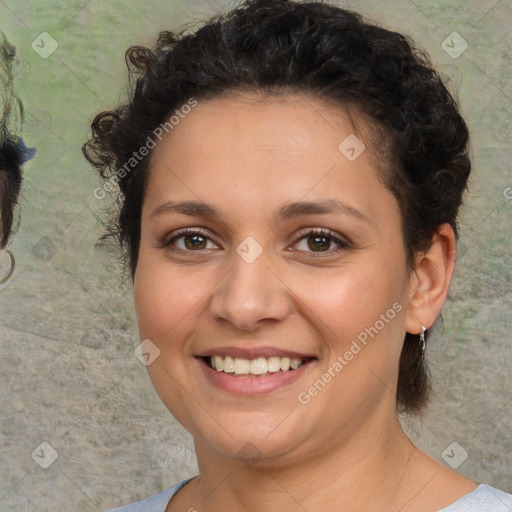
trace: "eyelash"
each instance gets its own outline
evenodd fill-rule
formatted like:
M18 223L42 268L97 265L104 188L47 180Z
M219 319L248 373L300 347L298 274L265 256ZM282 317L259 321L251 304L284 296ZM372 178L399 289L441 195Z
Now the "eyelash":
M324 254L328 256L339 253L346 249L350 248L350 243L345 239L336 237L332 231L324 229L315 228L313 229L305 230L300 233L298 238L295 243L297 243L311 236L320 236L324 237L340 246L338 249L317 252L311 251L298 251L309 253L311 257L322 257ZM199 235L211 241L211 237L199 228L185 228L177 232L171 239L162 241L161 247L177 252L179 251L187 253L199 253L204 252L205 249L196 251L184 249L178 249L172 245L175 241L188 235Z

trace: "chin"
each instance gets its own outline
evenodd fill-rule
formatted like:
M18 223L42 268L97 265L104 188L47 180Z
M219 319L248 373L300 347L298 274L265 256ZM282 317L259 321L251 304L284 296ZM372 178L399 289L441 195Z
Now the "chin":
M236 465L240 464L247 467L275 467L278 460L284 458L296 445L296 441L293 437L270 439L263 436L257 438L238 432L236 437L223 436L207 438L203 437L200 444L210 453L214 452L226 459L231 459ZM292 439L294 442L294 446L289 445ZM196 442L196 450L200 451L197 447L197 439Z
M283 458L283 463L287 454L296 450L306 437L304 430L305 425L303 421L298 418L293 419L293 414L287 417L288 413L274 414L268 412L241 412L224 416L220 416L207 422L203 418L199 418L194 425L184 425L194 438L198 455L201 453L214 452L221 456L241 463L249 467L255 465L266 466L265 461L275 467L276 459ZM225 430L221 425L226 426Z

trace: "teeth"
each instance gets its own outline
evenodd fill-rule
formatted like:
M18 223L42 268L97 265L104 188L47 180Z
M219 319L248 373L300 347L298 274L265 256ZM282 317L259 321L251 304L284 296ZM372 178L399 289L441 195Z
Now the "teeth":
M223 364L223 371L227 373L234 373L235 371L234 362L233 358L228 356L228 357L225 358Z
M219 371L223 371L223 359L219 356L214 356L213 360L214 362L214 368L218 370Z
M278 357L263 358L263 357L252 360L238 358L234 358L227 356L226 358L216 355L209 358L210 363L213 369L227 373L234 373L238 375L262 375L268 373L273 373L279 371L284 371L295 370L304 364L304 360L300 358Z
M271 357L267 359L267 371L270 372L276 372L280 370L281 368L281 358L279 357Z
M234 373L237 374L246 374L250 373L250 361L246 359L241 359L235 358L234 361ZM218 371L219 369L220 364L217 368ZM222 365L222 369L223 371L223 367ZM214 356L217 357L219 356Z
M268 366L267 361L265 358L257 358L259 359L252 360L250 364L250 373L253 374L259 375L267 373Z
M296 358L294 358L290 360L290 365L293 370L297 369L302 363L301 364L301 359Z

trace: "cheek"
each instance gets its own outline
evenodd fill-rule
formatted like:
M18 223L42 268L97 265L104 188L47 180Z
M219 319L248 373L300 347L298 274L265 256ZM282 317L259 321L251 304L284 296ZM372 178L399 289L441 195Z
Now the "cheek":
M333 389L339 386L352 388L357 397L370 391L371 386L380 381L391 382L397 372L399 358L403 339L404 319L403 314L405 297L402 275L373 261L365 265L355 265L345 269L339 269L331 275L315 281L314 286L311 282L304 288L302 297L310 313L310 322L317 326L325 342L324 349L330 368L341 355L344 378L338 379Z
M197 308L201 307L202 301L206 299L207 291L214 287L215 281L209 278L209 274L205 272L200 272L192 266L179 268L166 262L160 255L155 256L142 248L134 280L134 300L137 317L139 332L141 339L149 338L158 345L168 349L166 341L176 337L176 332L182 330L187 323L187 317L193 317Z
M333 336L339 335L344 339L358 333L362 329L373 323L398 299L398 288L388 281L382 269L376 267L372 270L372 265L355 265L337 269L325 274L311 275L297 282L294 290L313 315L324 324L323 330L329 330Z

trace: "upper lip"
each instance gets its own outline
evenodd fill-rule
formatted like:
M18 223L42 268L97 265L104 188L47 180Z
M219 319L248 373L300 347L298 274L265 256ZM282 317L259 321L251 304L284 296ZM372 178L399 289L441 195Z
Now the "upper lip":
M248 359L250 360L259 358L280 357L299 358L304 359L317 357L312 354L301 353L271 346L252 347L250 348L246 347L224 346L209 349L197 354L197 357L208 357L217 355L225 358L229 356L235 358Z

